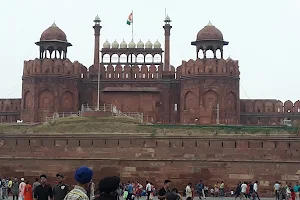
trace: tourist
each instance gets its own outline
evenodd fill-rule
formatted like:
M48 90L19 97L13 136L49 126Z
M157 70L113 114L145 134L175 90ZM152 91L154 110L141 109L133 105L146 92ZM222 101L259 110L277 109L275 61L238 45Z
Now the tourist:
M244 182L241 186L241 198L246 198L247 182Z
M21 183L19 185L19 200L24 200L24 195L26 183L23 181L25 181L24 178L21 178Z
M214 196L217 197L219 196L219 189L220 187L219 182L216 182L215 186L214 184L214 194L215 192Z
M298 200L299 200L299 194L300 186L298 182L297 181L293 188L294 191L296 196L295 198Z
M213 187L210 189L210 193L211 197L214 197L214 188Z
M13 182L12 182L11 178L9 178L8 183L8 195L12 194L11 193L12 186Z
M204 189L204 185L202 180L201 179L197 185L197 192L200 200L201 198L202 195L205 200L206 197Z
M139 200L142 194L142 192L143 186L137 181L135 185L135 188L137 200Z
M279 200L280 190L281 187L278 181L277 180L275 184L274 184L275 198L277 200Z
M54 185L53 190L53 196L54 200L63 200L69 191L69 186L63 183L64 176L62 174L58 174L56 175L57 183L58 184Z
M291 199L294 200L296 199L296 193L293 188L292 190L291 188Z
M192 190L192 186L191 188L192 183L188 183L188 184L185 189L186 193L186 198L191 197L192 198L193 197Z
M240 197L241 200L241 185L240 181L237 185L235 193L235 199L238 197Z
M248 197L250 200L250 183L245 183L247 184L246 192L245 196L247 200Z
M3 182L2 184L2 179L0 177L0 200L2 199L2 186Z
M147 194L147 200L151 199L150 198L150 195L152 191L152 187L150 183L150 182L147 181L146 184L146 189L145 187Z
M93 181L91 179L91 181L88 185L87 192L87 196L88 196L90 200L94 200L95 198L95 185Z
M163 200L165 200L167 196L170 192L171 182L170 180L166 180L164 181L164 185L158 192L158 199Z
M75 173L75 180L77 181L77 185L75 185L74 189L71 190L66 196L64 200L89 200L89 198L87 195L87 190L88 186L92 179L93 173L93 171L89 168L84 166L79 168L78 168ZM101 197L101 194L100 195Z
M220 185L220 196L223 197L225 196L225 190L224 192L225 188L225 184L223 180Z
M2 200L2 179L0 177L0 200Z
M154 199L154 193L156 189L155 188L153 184L152 183L151 181L150 185L151 183L151 191L149 199L152 200Z
M19 183L17 178L15 176L13 183L12 184L12 188L11 192L13 197L13 200L18 200L19 190Z
M285 191L286 189L286 199L289 200L291 197L291 191L289 187L286 187Z
M136 195L136 185L134 181L131 182L133 189L133 194L132 199L134 199Z
M33 198L33 189L31 185L30 186L29 181L26 181L26 183L24 191L24 200L32 200Z
M53 197L53 192L52 188L47 182L47 176L45 175L41 175L40 178L40 182L41 184L36 187L34 191L34 200L48 200L49 198L52 199Z
M173 188L172 191L172 193L167 196L166 199L167 200L182 200L182 198L180 194L179 194L177 189L175 188Z
M209 190L208 186L204 186L203 192L205 193L202 193L202 194L204 198L205 200L207 195L208 197L208 190Z
M98 198L95 200L118 200L119 198L118 192L117 191L119 187L120 183L120 178L115 176L111 177L108 177L104 178L99 182L98 189L100 194Z
M4 177L1 182L2 197L2 199L8 199L8 182Z
M39 179L37 178L35 178L35 181L32 186L33 186L33 193L34 195L35 188L39 185L40 185Z
M256 197L257 199L260 200L258 193L258 181L255 181L254 185L253 183L253 200L255 200Z
M249 189L249 195L252 196L253 192L253 185L251 181L249 183L250 188Z
M127 190L128 194L126 200L132 200L133 192L134 188L131 182L129 181L128 180Z

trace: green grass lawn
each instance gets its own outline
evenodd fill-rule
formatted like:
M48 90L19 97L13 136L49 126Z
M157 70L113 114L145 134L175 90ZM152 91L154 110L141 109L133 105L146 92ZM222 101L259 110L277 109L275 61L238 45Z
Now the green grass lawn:
M253 134L262 134L266 135L273 134L296 134L298 129L294 127L272 127L232 126L209 126L187 125L148 125L140 124L137 120L120 117L105 117L101 118L91 117L70 117L58 119L54 122L37 125L29 125L19 124L10 125L0 124L0 133L132 133L165 134L174 134L178 135L185 134L191 134L195 135L204 134Z

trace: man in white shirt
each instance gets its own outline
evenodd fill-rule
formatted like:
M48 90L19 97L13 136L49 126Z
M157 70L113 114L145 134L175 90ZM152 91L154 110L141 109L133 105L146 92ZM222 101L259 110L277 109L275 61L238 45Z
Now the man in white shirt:
M278 181L276 181L276 183L274 185L275 194L276 200L279 200L279 195L280 185Z
M146 184L146 189L145 187L147 194L147 200L149 200L151 192L152 192L152 187L150 183L150 182L147 181Z
M241 186L241 197L243 198L247 197L245 196L247 188L247 184L245 181Z
M188 184L186 187L186 198L191 197L191 199L193 195L192 194L192 190L191 185L193 184L189 183Z
M256 181L253 185L253 191L255 195L255 197L259 200L260 200L258 193L258 181Z

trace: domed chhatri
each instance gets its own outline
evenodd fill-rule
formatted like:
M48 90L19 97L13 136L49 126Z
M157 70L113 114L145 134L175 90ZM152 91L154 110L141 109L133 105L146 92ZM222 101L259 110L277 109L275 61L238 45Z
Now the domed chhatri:
M101 21L99 15L97 15L94 20L95 23L100 23Z
M223 41L223 35L221 31L217 28L209 21L209 23L203 28L198 32L197 37L197 41L208 40L216 40Z
M144 44L141 40L137 43L137 48L144 48L145 45Z
M110 44L106 39L106 41L103 45L103 48L110 48L111 45Z
M128 48L135 48L136 46L137 45L133 42L135 41L132 41L128 44Z
M145 45L145 48L148 49L152 49L153 45L149 39L148 41Z
M112 48L119 48L119 43L115 40L112 44Z
M154 48L157 49L161 48L161 43L157 40L154 44Z
M121 49L126 48L127 48L127 43L123 40L120 44L120 48L123 48Z
M54 22L52 25L43 32L40 38L40 41L60 41L67 42L67 38L65 33L58 27L57 26Z

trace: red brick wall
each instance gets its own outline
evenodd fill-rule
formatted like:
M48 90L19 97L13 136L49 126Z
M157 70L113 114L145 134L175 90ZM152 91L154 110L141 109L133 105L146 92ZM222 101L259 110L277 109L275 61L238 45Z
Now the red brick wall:
M0 123L14 123L18 120L20 120L21 104L21 99L0 99Z
M294 182L300 178L296 173L299 169L299 149L300 139L296 137L292 138L252 137L222 137L216 136L208 138L200 137L187 138L175 137L168 137L138 136L134 135L130 136L118 135L112 136L98 135L46 136L11 136L5 135L0 138L0 177L25 176L31 180L41 174L46 173L52 180L56 173L60 172L66 175L68 183L73 183L73 172L79 165L86 165L92 167L95 172L94 180L98 181L101 177L109 175L120 175L123 182L128 180L151 181L159 188L165 178L173 180L173 185L181 190L187 182L195 183L202 178L210 187L214 182L225 180L228 190L235 186L236 182L245 180L252 181L259 180L261 185L260 189L263 194L271 194L273 185L276 180Z

